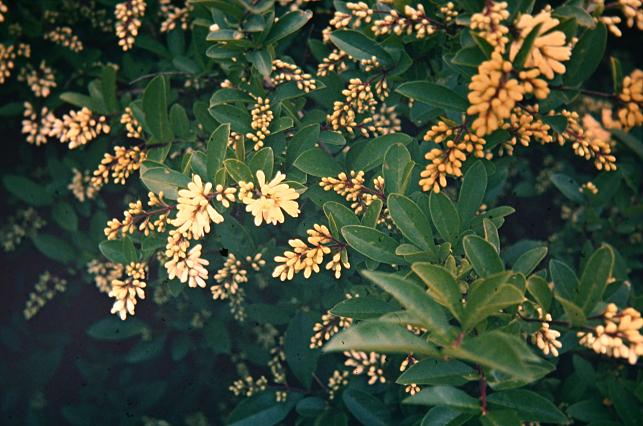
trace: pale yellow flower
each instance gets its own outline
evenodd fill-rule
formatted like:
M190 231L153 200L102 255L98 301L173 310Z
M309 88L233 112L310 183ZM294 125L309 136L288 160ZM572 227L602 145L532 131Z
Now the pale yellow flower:
M209 265L209 261L201 257L202 244L198 244L188 251L187 258L173 258L164 265L168 273L169 279L178 278L183 283L187 282L189 287L199 287L204 288L207 283L204 281L208 279L208 272L205 266Z
M208 182L204 184L198 175L193 175L192 180L188 185L188 189L183 189L178 192L177 207L178 212L176 218L171 222L181 233L189 231L194 239L200 239L210 231L210 222L217 224L223 222L224 218L221 214L217 212L211 204L210 200L214 195L212 192L212 184Z
M246 205L246 211L250 212L255 218L254 222L256 226L260 226L264 222L274 225L285 222L284 211L291 217L298 217L300 212L298 204L295 200L299 198L299 194L282 181L287 177L279 171L270 182L266 182L266 178L264 172L260 170L256 173L258 185L258 198L253 198L252 193L248 193L243 200Z

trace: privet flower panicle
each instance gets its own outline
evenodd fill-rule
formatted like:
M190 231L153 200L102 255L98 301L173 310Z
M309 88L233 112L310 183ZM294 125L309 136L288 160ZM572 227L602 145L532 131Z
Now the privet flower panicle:
M622 126L626 131L643 123L643 113L641 109L643 106L643 71L637 69L623 79L622 88L621 92L617 98L623 103L623 107L618 110L617 115Z
M127 0L119 3L115 7L114 14L116 19L115 28L115 33L119 40L118 43L121 47L123 51L127 51L133 47L141 25L141 20L145 14L146 4L146 0Z
M308 93L311 91L316 89L316 83L310 74L304 72L296 65L285 62L279 59L275 59L272 63L272 81L276 86L285 82L294 81L298 89Z
M188 1L184 0L182 6L177 6L172 4L172 0L159 0L159 13L163 19L160 29L161 32L167 32L171 31L177 27L177 25L184 31L188 31L188 24L189 16L192 6Z
M8 12L8 8L4 3L3 1L0 1L0 23L4 22L5 20L5 19L4 15Z
M615 358L619 358L626 359L629 363L633 365L637 363L638 357L643 355L643 335L639 332L643 326L643 319L638 311L631 307L621 310L614 304L610 303L603 314L604 324L596 326L593 332L578 332L577 335L580 338L579 343L593 350L597 353L606 355Z
M323 77L328 76L332 71L338 74L347 70L349 61L352 60L352 57L342 50L334 49L327 57L323 58L322 62L318 66L316 75L319 77Z
M188 283L188 286L192 288L198 287L205 288L208 277L208 272L205 267L209 265L209 261L201 257L202 244L197 244L188 251L186 255L184 252L179 255L175 254L171 259L167 261L164 265L168 274L169 279L178 278L181 283ZM170 240L172 236L168 238L168 243L166 253L172 250ZM180 245L184 243L183 239L176 244Z
M14 62L16 55L15 48L11 45L7 46L1 43L0 44L0 84L4 84L7 79L11 76L11 73L15 65Z
M49 32L44 35L45 40L48 40L56 44L58 44L69 49L74 52L79 52L83 51L84 47L83 43L80 40L77 35L73 34L72 28L68 27L58 27L53 30Z
M286 358L284 347L284 337L280 336L279 340L277 345L270 349L271 358L268 363L274 383L279 384L286 384L286 369L284 365Z
M248 375L243 378L236 380L228 389L236 396L241 396L250 397L256 393L266 390L268 382L267 378L263 376L256 380L252 376Z
M244 306L245 296L245 290L239 285L248 282L248 268L258 271L267 263L262 258L262 253L257 253L254 257L248 256L245 259L245 263L238 259L234 254L230 253L227 257L222 267L215 273L214 278L217 284L210 287L211 292L214 300L229 300L231 312L234 318L240 321L244 320L246 315Z
M408 354L402 361L399 368L400 372L404 372L410 367L414 365L417 361L413 354ZM411 395L415 395L417 393L421 391L420 386L414 383L405 386L405 392Z
M449 2L445 5L440 7L439 11L444 17L444 19L447 24L452 22L456 19L459 14L459 13L455 8L455 6L453 2Z
M590 181L583 183L579 189L580 192L586 191L594 195L598 194L599 190L598 189L594 183Z
M252 119L251 126L254 132L250 132L246 133L246 137L254 143L254 150L257 151L263 147L265 139L270 133L269 127L274 117L273 113L270 109L270 100L267 98L258 97L254 106L251 112Z
M202 238L205 234L210 232L210 222L217 224L222 223L224 219L222 215L214 209L210 202L211 198L215 197L216 193L212 191L212 184L208 182L204 184L199 175L193 174L192 179L187 188L179 190L177 201L177 213L176 218L171 221L172 225L176 227L179 232L190 232L193 238L198 239Z
M348 88L342 91L343 101L335 101L333 105L333 112L327 116L327 120L331 126L333 130L338 131L343 129L353 134L356 128L360 127L356 120L358 114L369 112L372 115L375 111L375 107L378 103L375 99L369 83L364 83L360 78L354 78L349 80ZM368 136L368 129L360 128L360 132ZM373 119L369 117L369 121Z
M328 397L329 401L333 400L341 388L347 386L349 382L348 378L350 374L348 371L344 371L334 370L332 374L329 378L327 387L328 391Z
M145 293L144 289L147 285L145 281L147 264L142 263L132 262L126 266L126 273L127 277L123 280L118 279L114 279L111 284L111 289L107 295L115 299L111 312L113 314L118 314L121 320L125 320L128 314L135 315L135 309L138 299L145 299Z
M555 74L564 74L566 69L562 62L569 60L571 56L571 46L566 44L565 35L561 30L551 31L560 24L559 20L551 17L551 8L547 7L535 16L527 14L521 15L515 25L520 32L520 37L512 43L510 51L510 59L513 60L519 51L525 39L536 26L540 25L537 36L524 64L528 68L534 67L538 68L543 75L550 80L554 78Z
M425 153L425 159L429 161L420 175L419 184L423 191L429 191L438 192L447 185L447 176L462 177L462 164L470 154L478 158L486 158L490 156L484 152L485 140L469 131L465 124L458 126L450 126L441 120L424 135L424 141L432 141L445 148L435 148Z
M70 150L86 144L97 138L101 134L108 134L111 130L107 122L107 117L103 116L95 117L90 109L84 106L80 111L71 111L67 114L63 115L62 119L56 119L50 132L50 136L58 138L61 143L67 143Z
M92 186L99 190L105 184L109 182L110 176L115 184L120 184L124 185L131 174L140 168L143 162L147 157L147 153L137 146L129 148L115 145L113 154L105 153L103 158L97 169L93 173L91 180Z
M139 200L129 203L128 208L124 213L124 217L122 221L115 219L108 221L104 233L108 240L112 240L133 233L137 230L143 233L147 236L151 231L163 232L169 220L169 213L176 208L176 205L169 205L164 200L162 191L157 195L152 192L148 192L148 206L152 208L146 211L143 207L143 203ZM156 216L156 219L152 219Z
M485 1L485 5L482 11L471 16L470 23L470 29L477 32L479 36L486 41L498 51L503 52L505 47L509 40L507 36L510 29L501 22L508 19L510 15L507 2Z
M143 135L143 131L141 123L135 118L132 110L130 107L126 107L124 112L121 116L120 123L124 125L127 132L127 137L135 139L142 139Z
M52 89L56 87L57 85L53 71L44 60L42 60L37 70L30 65L22 69L18 79L20 81L25 81L36 97L48 97Z
M546 355L551 355L555 357L559 355L558 349L562 348L562 343L558 339L562 334L558 331L550 328L550 323L552 319L551 313L544 314L542 308L538 307L537 309L538 317L541 321L541 328L532 335L532 343L536 344L539 349Z
M323 225L315 224L312 229L307 230L309 247L304 241L297 239L293 239L289 240L289 245L294 249L291 251L287 251L281 256L275 256L274 261L280 264L275 267L272 276L278 278L282 281L293 279L295 274L303 271L305 278L309 278L313 272L319 273L320 269L319 265L323 263L325 255L332 254L332 258L326 265L326 270L333 270L337 279L341 278L341 272L342 268L350 269L350 264L348 261L348 255L344 244L334 239L327 227Z
M314 333L310 340L310 349L314 349L321 348L325 342L329 341L331 337L343 329L349 328L352 323L352 319L333 315L328 310L321 318L321 322L315 323L313 327L313 331Z
M101 293L109 293L111 290L111 282L121 278L125 272L125 267L121 264L109 262L102 262L96 259L92 259L87 265L87 272L94 275L94 281L96 286Z
M246 211L251 213L254 217L254 222L256 226L260 226L264 222L275 225L285 221L284 212L293 217L298 217L300 212L298 202L299 194L285 183L286 176L278 171L274 178L270 182L266 182L266 176L262 170L257 170L256 175L258 187L255 191L253 183L239 182L240 187L239 198L246 206Z
M468 115L478 115L471 125L477 136L484 136L499 128L502 121L510 116L515 104L523 99L524 88L517 79L507 76L513 70L511 62L504 60L499 52L494 51L491 59L480 64L477 74L472 78L469 88L468 100L472 104L467 110Z
M553 138L549 133L552 128L538 117L538 105L536 104L528 107L515 107L510 116L508 121L503 124L502 128L508 130L511 135L511 139L502 145L502 150L507 152L511 156L513 153L513 149L519 141L522 146L528 147L532 141L538 141L542 144L553 142Z
M368 384L372 385L376 383L385 383L386 381L383 368L387 359L386 355L373 352L368 353L359 351L352 350L343 353L346 357L345 366L353 368L352 375L360 375L365 374L369 377Z
M620 7L622 12L626 19L626 25L631 28L635 26L639 30L643 30L643 2L640 0L618 0L618 4Z
M386 104L382 104L378 112L372 115L372 121L368 122L366 125L367 130L373 134L373 136L379 136L391 134L401 131L401 121L397 113L397 106L387 106Z
M415 8L409 5L405 5L404 10L404 17L397 10L393 9L381 19L375 20L371 29L375 35L379 36L390 34L401 35L405 34L409 35L413 35L418 39L422 39L434 33L436 29L431 20L427 15L423 5L419 3Z
M35 111L32 104L25 101L22 124L22 134L26 135L26 140L29 144L33 144L39 146L47 143L49 138L52 133L54 124L57 120L53 113L49 111L47 107L42 107L39 115L36 111Z
M373 188L365 186L364 171L351 171L348 175L343 171L336 177L322 177L319 185L326 191L332 190L344 198L351 203L351 208L358 214L362 213L375 199L379 198L385 202L384 185L384 181L381 176L377 176L373 181Z
M2 247L5 252L10 252L16 249L25 237L33 237L39 230L45 226L46 222L40 217L35 209L30 207L25 209L20 210L15 214L8 217L0 230L0 239L2 242Z
M52 299L56 295L65 291L67 286L67 280L52 275L48 272L44 272L39 277L38 281L35 286L33 291L30 293L24 309L23 314L26 320L33 318L48 301Z
M81 171L75 168L72 169L73 175L71 181L67 187L72 193L78 201L83 202L89 199L93 199L97 192L97 188L91 184L92 177L90 171Z

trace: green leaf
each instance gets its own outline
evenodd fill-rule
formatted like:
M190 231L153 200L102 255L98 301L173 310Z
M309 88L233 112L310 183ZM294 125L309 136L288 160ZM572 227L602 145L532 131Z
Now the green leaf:
M348 244L359 253L373 260L384 263L393 263L397 264L404 263L403 259L394 254L399 242L387 235L375 229L360 225L349 225L341 228L342 235Z
M576 296L576 292L579 285L578 283L578 279L573 269L563 262L558 260L552 259L549 264L549 271L553 282L555 286L555 292L559 294L566 299L573 300Z
M227 172L236 182L242 181L247 182L253 182L254 176L250 168L244 163L238 160L234 159L228 159L224 161L224 165ZM266 177L269 178L269 176Z
M267 77L271 74L272 70L272 58L268 49L264 48L265 49L257 50L253 51L246 54L246 57L250 63L252 63L259 73L265 77Z
M451 273L445 268L439 265L435 265L425 262L417 262L412 264L412 269L425 284L429 289L428 293L439 304L446 307L451 312L453 316L459 319L462 312L462 305L460 301L462 297L457 282Z
M512 410L492 410L488 411L486 415L480 417L481 424L484 426L521 426L522 424L518 415L516 411Z
M274 154L272 148L268 147L264 147L255 153L252 157L248 162L248 165L253 175L256 175L257 170L262 170L267 177L271 177L273 175L274 159Z
M511 272L501 272L484 279L474 282L471 286L465 307L462 316L462 325L464 329L469 330L489 316L499 314L502 309L521 303L524 299L523 294L517 287L507 282L511 275Z
M142 333L145 328L145 324L137 318L131 317L124 321L114 316L112 316L98 321L89 326L86 332L91 337L98 340L108 340L112 341L130 338Z
M498 229L492 220L486 219L488 218L483 218L482 222L484 234L484 239L493 245L493 246L497 252L500 252L500 240L499 236Z
M52 216L54 220L59 226L65 230L72 232L77 231L78 227L78 217L75 211L72 206L68 202L60 201L53 206L52 212Z
M313 14L310 10L303 11L301 10L297 10L292 12L287 13L279 18L279 20L273 25L264 41L265 45L276 42L296 32L300 29L312 18Z
M296 393L289 393L288 398L284 403L276 402L275 395L273 391L259 393L247 398L242 399L240 403L235 406L226 421L226 426L271 426L283 424L283 421L293 409L298 399Z
M547 247L536 247L530 250L529 250L524 253L517 259L512 268L513 272L520 272L527 276L531 274L542 261L546 256L548 251Z
M541 307L542 307L545 312L549 312L551 304L552 297L552 293L548 285L547 280L542 277L538 275L533 275L528 278L526 285L527 290Z
M44 186L36 183L26 177L15 175L5 175L3 178L3 183L6 189L14 196L30 205L36 206L38 207L53 204L53 197L48 193Z
M426 388L418 393L403 400L403 403L407 404L437 406L444 406L463 411L479 412L480 408L480 402L463 391L453 386L440 385Z
M158 195L159 191L164 193L166 199L176 200L179 188L185 188L191 180L189 177L162 164L149 161L145 161L141 170L141 179L147 188Z
M388 196L387 204L391 217L403 236L422 249L434 252L436 251L432 228L429 220L416 203L406 196L398 194L392 194Z
M406 329L397 325L386 322L375 320L366 320L348 328L335 335L324 347L324 352L358 350L359 351L385 353L401 353L403 354L412 353L420 355L437 355L438 353L435 347Z
M182 106L178 104L174 104L170 109L169 117L172 129L175 136L180 139L188 139L190 136L190 122L188 118L187 114L185 110Z
M403 133L395 133L371 139L358 145L354 145L349 153L347 161L351 165L352 169L367 172L381 165L384 161L384 157L391 146L398 144L407 145L412 141L411 137Z
M492 244L476 235L468 235L463 238L463 245L465 253L477 274L481 277L486 277L492 274L504 271L504 264L498 253Z
M548 399L535 392L522 389L511 390L496 392L488 396L487 400L490 405L505 408L513 409L517 411L522 421L562 424L566 424L568 421L567 417Z
M314 123L301 128L289 142L287 146L287 162L292 164L297 157L303 152L308 149L313 148L320 138L320 127L319 123Z
M579 283L577 296L575 300L575 304L582 308L585 314L589 314L594 308L599 301L601 301L609 280L611 277L614 264L614 252L610 246L604 245L593 253L588 260L583 270Z
M226 354L230 353L231 347L231 342L229 333L222 321L217 319L211 318L207 322L203 328L203 335L206 345L216 353L221 353Z
M332 43L336 45L340 50L344 51L357 60L370 60L374 56L382 63L389 66L393 61L391 57L376 41L369 37L358 31L350 30L343 30L333 31L330 38Z
M209 106L211 107L222 104L234 102L240 102L252 104L254 102L253 98L246 93L238 89L230 88L223 88L218 90L211 96Z
M317 366L317 362L320 352L310 349L310 339L312 335L312 331L315 321L308 315L300 312L291 320L286 331L284 339L284 350L287 364L292 372L302 385L309 389L311 384L313 374Z
M215 178L217 172L221 167L225 158L230 131L230 124L221 124L211 135L207 144L207 176L208 180L213 181Z
M565 5L558 7L553 11L552 15L558 17L569 18L574 20L581 26L592 29L596 27L596 23L591 15L581 7Z
M162 76L158 76L152 79L146 87L143 94L143 109L147 126L158 143L171 143L174 137L170 123L167 109L168 107L167 94L168 89L166 79Z
M368 227L375 228L380 217L384 203L381 199L377 198L372 200L370 205L367 208L363 215L361 224Z
M324 203L323 210L331 225L331 231L336 238L340 238L341 236L340 230L345 226L350 225L359 225L360 223L358 218L352 210L340 203L331 201Z
M469 67L476 68L480 65L480 63L487 59L483 52L476 46L471 47L466 47L461 49L456 52L455 56L451 59L451 63L458 65L461 65Z
M564 75L564 80L566 85L574 87L578 86L590 77L598 67L603 59L607 40L607 31L606 27L603 23L599 23L594 30L586 30L574 46L570 60L566 64L566 72Z
M466 226L474 218L482 203L487 187L487 174L483 162L478 160L466 171L460 191L457 203L457 209L463 224Z
M387 426L391 424L391 418L388 410L382 402L374 396L369 393L356 389L348 389L342 394L343 401L346 407L357 420L364 425L373 426Z
M407 148L403 144L397 143L389 148L385 153L382 167L382 171L386 186L387 193L395 193L404 194L408 186L412 171L415 163L411 160L411 156Z
M435 302L417 285L413 282L396 275L379 272L362 271L363 276L391 295L414 316L418 318L431 333L438 336L445 336L448 332L449 326L442 308Z
M519 69L523 68L524 63L529 56L535 40L539 35L543 24L541 23L533 27L533 28L525 38L522 44L513 61L514 69Z
M460 232L460 219L458 213L454 204L447 196L442 193L437 193L431 192L429 199L429 207L432 220L440 236L445 240L454 244Z
M423 418L420 426L459 426L466 423L474 414L471 412L465 412L444 406L435 406L430 409Z
M550 116L542 116L542 121L547 124L557 133L563 133L568 125L568 121L566 117L562 115L554 115Z
M34 244L39 251L46 256L61 263L68 263L76 259L77 253L67 242L53 235L42 233L40 233L33 238Z
M367 295L344 300L335 305L330 311L330 313L336 316L356 319L360 320L376 318L384 314L398 310L399 306L382 300L373 296Z
M298 156L293 163L293 166L307 174L317 177L328 177L338 175L341 171L340 165L331 157L320 148L312 148L305 151Z
M466 364L456 360L443 361L430 358L426 358L414 364L401 375L395 382L401 384L436 385L449 385L460 386L479 375L477 371Z
M119 105L116 94L116 66L108 65L103 67L101 74L101 91L103 100L107 109L111 113L116 113L119 109Z
M566 175L559 173L555 173L550 176L550 179L555 186L569 199L577 203L582 204L585 200L583 195L580 189L580 185L572 178Z
M104 106L100 103L88 96L83 94L72 92L63 92L59 97L62 101L81 108L85 107L89 108L92 112L99 114L107 114L110 112L105 110Z
M414 81L403 83L397 87L396 92L404 96L437 108L442 108L449 111L464 112L468 106L467 100L448 88L429 81Z
M161 354L164 348L165 342L165 336L158 336L148 340L142 340L132 347L128 353L124 356L125 362L133 364L151 360Z
M544 361L532 352L523 339L517 336L494 330L475 337L465 338L460 346L450 347L445 347L444 351L446 355L476 363L528 381L537 379L540 370L534 367L541 365Z

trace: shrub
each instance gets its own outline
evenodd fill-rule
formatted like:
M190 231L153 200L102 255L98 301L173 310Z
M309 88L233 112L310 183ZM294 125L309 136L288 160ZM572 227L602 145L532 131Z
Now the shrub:
M2 363L3 407L8 422L57 423L230 424L367 425L516 424L539 423L642 424L639 358L643 351L640 286L642 218L641 187L643 77L637 52L643 20L641 1L569 1L551 6L532 1L498 2L481 0L404 2L157 0L52 1L0 3L0 71L1 113L9 147L2 175L7 217L2 233L11 281L6 289L11 307L28 297L23 311L4 314L0 340L10 362ZM29 295L17 285L37 281Z

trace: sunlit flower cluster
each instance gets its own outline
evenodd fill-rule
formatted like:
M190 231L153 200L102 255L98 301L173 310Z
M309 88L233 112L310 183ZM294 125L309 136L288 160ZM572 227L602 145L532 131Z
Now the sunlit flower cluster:
M536 104L525 108L519 107L514 108L507 122L503 123L502 127L510 132L511 138L503 144L502 150L507 152L509 155L513 155L513 148L519 143L523 146L528 147L532 141L537 141L543 144L552 142L553 138L550 134L551 127L540 119L537 114L540 107Z
M15 66L15 62L16 58L22 56L28 58L30 55L31 50L29 45L21 43L16 46L12 45L5 45L0 42L0 85L5 83L10 76Z
M194 174L186 189L179 190L177 201L177 214L171 223L181 233L189 232L195 240L202 238L205 234L210 232L210 222L217 224L223 222L224 218L219 212L215 210L210 201L214 197L218 194L225 191L222 186L218 185L215 191L213 191L212 183L208 182L204 184L200 177ZM234 202L234 190L227 194Z
M405 371L416 363L417 361L413 354L408 354L402 361L399 369L401 373ZM414 383L405 386L405 392L411 394L409 395L414 395L422 390L421 389L420 386Z
M345 130L354 135L356 129L366 137L368 137L368 130L357 122L357 114L369 112L371 116L374 113L377 102L374 97L370 84L357 78L350 79L348 87L342 91L343 100L334 102L333 107L333 112L326 118L334 131ZM372 117L368 117L368 122L372 121Z
M375 35L381 36L389 34L404 35L402 34L413 35L420 40L434 33L436 29L431 19L427 16L423 4L418 4L415 8L409 5L405 5L403 16L397 10L393 9L381 19L375 20L371 29Z
M180 282L185 283L187 282L189 287L193 288L197 287L205 288L208 277L208 272L206 268L209 264L209 261L201 257L202 245L198 243L188 251L185 257L179 258L173 257L164 265L168 273L169 279L177 278Z
M303 271L304 277L309 278L313 272L320 273L320 266L324 261L324 256L328 255L332 256L331 260L325 265L326 269L334 271L336 279L340 279L342 268L350 269L350 264L348 261L348 255L344 244L333 237L327 227L323 225L315 224L312 229L307 230L308 238L307 237L308 245L300 239L292 239L288 242L292 249L284 252L282 256L275 256L274 261L279 264L274 269L272 276L281 280L281 281L292 280L296 274Z
M39 277L38 281L35 286L33 291L30 293L24 309L23 314L26 320L33 318L48 301L54 298L56 295L65 291L67 286L67 280L54 276L48 272L44 272Z
M172 0L159 0L159 12L164 21L161 23L160 32L166 32L171 31L178 26L185 31L188 29L188 24L189 16L192 6L187 0L182 1L183 5L179 6L172 4Z
M313 327L313 335L310 340L310 348L313 349L321 348L323 344L330 340L332 336L333 336L341 330L349 327L352 323L352 319L334 315L329 311L321 316L321 322L315 323Z
M326 191L333 191L344 198L351 203L351 207L357 215L361 213L376 199L385 200L384 188L385 184L384 180L380 175L374 178L372 188L365 185L364 171L350 171L349 175L342 171L337 177L322 177L319 185Z
M52 134L54 124L57 120L53 113L46 107L42 107L39 115L35 110L33 106L30 102L25 102L22 123L22 132L26 137L26 141L30 144L34 144L38 146L48 143L48 139Z
M236 396L241 396L249 397L259 392L264 391L267 387L268 381L265 376L260 376L256 381L252 376L248 375L243 378L236 380L228 389Z
M531 337L533 343L546 355L551 355L555 357L559 355L558 349L562 348L562 344L558 339L562 334L558 331L550 328L550 323L552 319L551 313L544 314L542 308L537 307L538 317L541 321L541 327Z
M103 262L94 258L87 265L87 272L94 275L94 281L98 290L102 293L109 293L111 290L112 281L116 280L121 278L125 272L125 267L121 264L109 262Z
M636 69L630 75L625 77L622 84L622 90L618 97L623 105L617 112L618 117L623 129L628 130L632 128L643 124L643 113L641 110L643 106L643 71Z
M141 25L141 20L145 14L146 4L146 0L127 0L119 3L115 7L114 14L116 19L115 28L116 35L119 39L118 43L121 47L123 51L127 51L133 47Z
M4 16L8 11L8 7L3 3L5 2L0 1L0 23L1 23L5 21L5 16Z
M334 370L332 374L329 378L327 387L328 391L328 397L329 401L333 400L341 388L347 386L349 382L348 378L350 374L348 371L344 371Z
M111 282L111 288L107 296L116 299L111 310L111 314L118 314L121 320L125 320L128 314L135 315L135 309L138 299L145 299L145 288L147 284L145 280L147 267L146 263L132 262L127 265L125 270L126 276L125 280L115 279Z
M618 4L620 7L622 12L626 19L626 25L631 28L635 26L639 30L643 30L643 2L640 0L618 0Z
M129 107L126 107L124 112L121 116L120 123L124 125L127 133L128 138L138 139L142 139L143 135L143 129L141 124L134 116L133 110Z
M246 137L254 143L253 147L256 152L264 146L264 142L266 138L270 133L269 127L274 117L273 113L270 108L270 99L266 98L258 97L254 106L251 112L251 119L252 117L251 125L253 132L246 133Z
M339 74L347 70L349 62L353 59L352 57L342 50L335 49L327 56L326 56L318 66L316 75L320 77L324 77L329 75L329 73L334 72Z
M97 169L93 171L93 175L91 179L91 184L94 188L99 189L105 184L109 182L111 178L114 183L124 185L132 173L140 169L143 162L147 157L146 152L139 147L135 146L128 148L120 146L115 146L113 155L109 152L105 153Z
M72 171L73 173L71 181L67 187L78 201L83 202L89 199L93 199L97 192L97 188L91 184L92 177L90 171L81 171L73 167Z
M83 51L84 47L83 43L80 40L77 35L73 34L72 28L68 27L58 27L53 30L45 34L44 37L45 39L62 46L67 48L74 52L79 52Z
M593 350L597 353L606 355L615 358L619 358L626 359L630 364L634 365L638 361L638 357L643 355L643 335L641 335L640 330L643 325L643 319L638 311L631 307L621 310L614 304L610 303L603 314L604 324L596 326L593 332L578 332L577 335L580 338L579 343Z
M486 1L482 11L471 16L470 23L470 29L477 32L478 35L496 49L503 53L505 45L509 42L508 38L509 28L501 23L507 19L509 19L508 2Z
M108 134L111 129L105 116L94 116L91 110L84 106L80 111L71 111L67 114L63 115L62 119L56 119L52 126L50 136L57 137L61 143L67 143L69 149L74 149L86 144L97 138L102 134Z
M222 267L215 273L214 278L217 284L210 287L211 292L214 300L229 300L231 313L236 320L243 321L245 318L245 309L243 305L245 298L245 291L241 285L248 282L248 269L250 268L256 272L260 270L266 263L261 253L257 253L254 257L250 256L245 257L245 262L240 261L233 253L229 253Z
M246 211L251 213L254 217L254 222L256 226L260 226L264 222L275 225L283 223L285 219L284 212L292 217L298 217L300 212L298 202L299 194L285 182L286 176L279 171L272 180L267 183L265 173L261 170L256 171L256 180L258 184L258 188L255 187L253 182L239 182L239 198L246 206Z
M21 72L18 78L19 81L25 81L36 97L48 97L52 89L56 87L57 85L53 71L44 60L42 60L37 70L29 65L21 70Z
M311 91L316 89L316 82L311 75L302 71L297 65L288 63L279 59L275 59L272 63L272 81L276 86L285 82L294 81L298 89L308 93Z
M164 200L163 194L161 191L158 196L151 191L148 195L148 205L151 209L146 211L143 207L143 203L139 200L129 203L128 209L124 211L124 218L121 220L115 218L108 221L104 233L107 239L111 240L134 233L137 230L144 233L147 237L151 231L163 232L169 220L169 215L176 207L176 205L169 205Z
M368 384L371 385L378 383L385 383L386 379L384 375L384 366L387 359L386 355L373 352L368 353L360 351L351 350L343 353L346 357L345 366L353 368L352 373L354 375L360 375L365 374L368 378Z
M425 159L429 161L421 173L419 183L423 191L429 191L438 192L447 185L447 176L462 177L462 165L469 155L478 158L485 158L491 155L484 152L485 140L469 131L465 124L452 126L441 120L425 134L424 141L433 141L441 148L433 148L425 154Z

